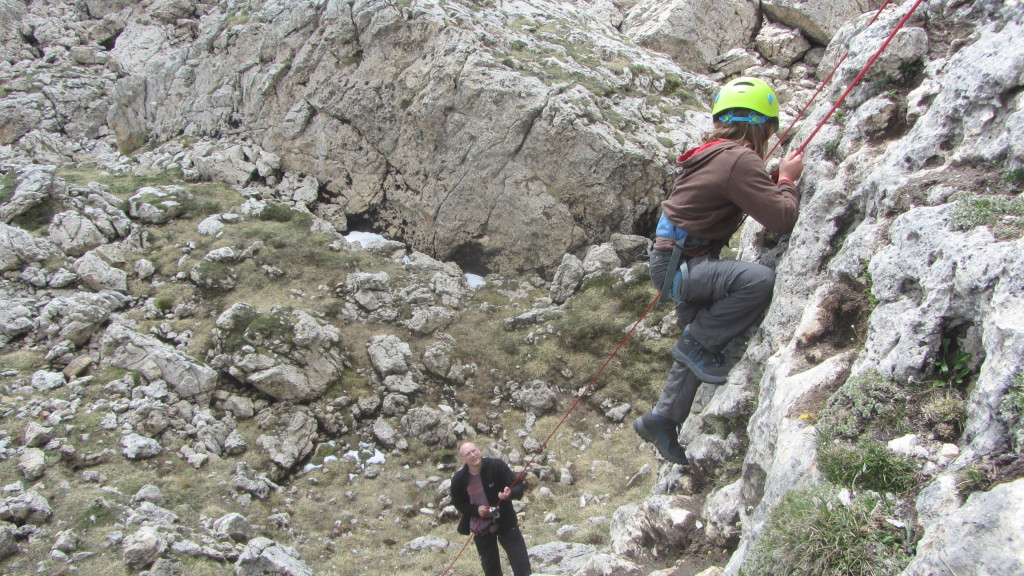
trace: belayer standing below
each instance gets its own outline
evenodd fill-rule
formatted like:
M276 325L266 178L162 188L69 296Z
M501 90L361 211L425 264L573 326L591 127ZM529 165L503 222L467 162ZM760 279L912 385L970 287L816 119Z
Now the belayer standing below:
M730 369L721 353L730 340L745 330L770 303L774 281L774 271L760 264L719 258L719 254L748 214L773 233L784 234L791 232L797 219L800 198L795 183L803 171L802 153L789 154L780 164L777 182L768 174L763 159L769 140L779 129L779 104L773 89L761 79L742 77L723 85L712 106L713 128L703 145L679 156L673 191L663 203L650 262L650 277L665 301L673 299L678 323L684 330L671 352L675 361L667 376L667 382L653 411L636 419L633 427L642 438L653 443L665 460L686 466L685 449L678 443L678 428L687 417L700 382L725 383Z
M532 570L524 538L518 526L518 519L511 500L523 497L524 486L516 481L516 476L502 459L484 458L476 445L471 442L464 442L459 449L459 459L465 465L455 473L451 481L450 493L453 506L460 512L461 518L457 530L460 534L467 535L472 532L485 576L503 576L498 547L499 543L504 548L509 560L514 576L530 576Z

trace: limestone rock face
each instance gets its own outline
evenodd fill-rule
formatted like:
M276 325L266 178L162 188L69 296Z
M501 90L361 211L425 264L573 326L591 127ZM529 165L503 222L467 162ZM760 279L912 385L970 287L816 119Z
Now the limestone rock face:
M919 545L918 554L906 569L905 574L974 571L1005 574L1021 573L1024 569L1024 556L1021 539L1024 532L1024 524L1021 507L1024 502L1024 479L997 486L990 491L973 494L956 514L951 515L927 531Z
M41 260L45 258L45 253L30 234L19 228L0 223L0 271L6 271L21 268L24 264Z
M184 398L198 397L212 392L216 385L217 374L214 370L155 338L138 333L120 324L114 324L105 331L102 343L105 361L111 365L137 372L150 381L163 380L170 384L178 395Z
M426 4L411 11L384 3L270 2L254 8L242 37L223 14L199 19L197 37L186 52L172 50L182 41L163 25L129 22L111 56L126 76L114 84L110 119L122 149L131 149L147 137L162 140L181 133L230 131L248 136L280 160L281 170L315 176L322 201L339 207L350 216L374 212L379 229L447 261L454 255L495 271L554 268L565 254L608 232L639 233L640 217L655 207L671 176L652 158L661 158L680 142L695 140L706 119L675 112L683 104L708 102L713 84L679 68L667 59L632 47L614 32L567 3L535 0L477 10L471 2L453 2L445 10ZM589 27L585 35L573 32L572 51L563 46L568 22ZM256 177L254 169L231 180L242 183ZM572 146L563 145L567 130L574 134ZM540 26L552 27L552 33L537 33Z
M313 571L301 561L296 550L279 544L264 537L256 537L246 545L236 563L234 572L236 576L257 576L265 574L275 574L283 576L312 576Z

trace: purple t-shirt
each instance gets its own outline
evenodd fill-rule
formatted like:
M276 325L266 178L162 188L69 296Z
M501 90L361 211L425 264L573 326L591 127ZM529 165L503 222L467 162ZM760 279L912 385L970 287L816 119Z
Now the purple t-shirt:
M470 503L477 507L482 506L491 506L484 491L480 475L476 475L470 474L467 489ZM493 523L491 518L475 517L471 519L471 530L475 533L480 533L487 531L494 533L497 531L497 526Z

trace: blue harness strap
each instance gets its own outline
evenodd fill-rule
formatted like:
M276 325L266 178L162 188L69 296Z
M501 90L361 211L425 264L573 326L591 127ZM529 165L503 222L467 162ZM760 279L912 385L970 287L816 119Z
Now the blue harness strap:
M661 300L666 303L668 298L677 303L685 302L688 290L688 269L684 260L681 265L683 247L689 235L686 231L672 224L662 212L656 230L657 236L672 239L674 245L668 268L661 289Z
M722 241L702 239L691 235L681 228L676 226L662 213L656 229L656 236L673 240L673 248L667 272L661 288L661 301L665 303L669 299L677 303L685 302L688 297L688 273L687 260L713 252L713 248Z

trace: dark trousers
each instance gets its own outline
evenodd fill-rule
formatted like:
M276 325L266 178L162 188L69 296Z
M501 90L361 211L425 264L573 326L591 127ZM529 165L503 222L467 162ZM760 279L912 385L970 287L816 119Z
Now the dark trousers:
M775 276L772 270L760 264L733 260L725 260L701 256L687 262L689 273L689 297L686 302L678 303L675 310L679 327L689 328L691 336L712 352L720 352L732 339L751 325L771 302ZM685 365L676 362L669 371L666 384L653 412L681 424L688 416L693 400L701 382ZM656 288L660 290L670 262L671 252L654 251L650 260L650 276Z
M522 534L517 525L495 533L488 533L477 534L474 539L485 576L503 576L498 547L499 542L507 554L514 576L529 576L532 572L525 542Z

